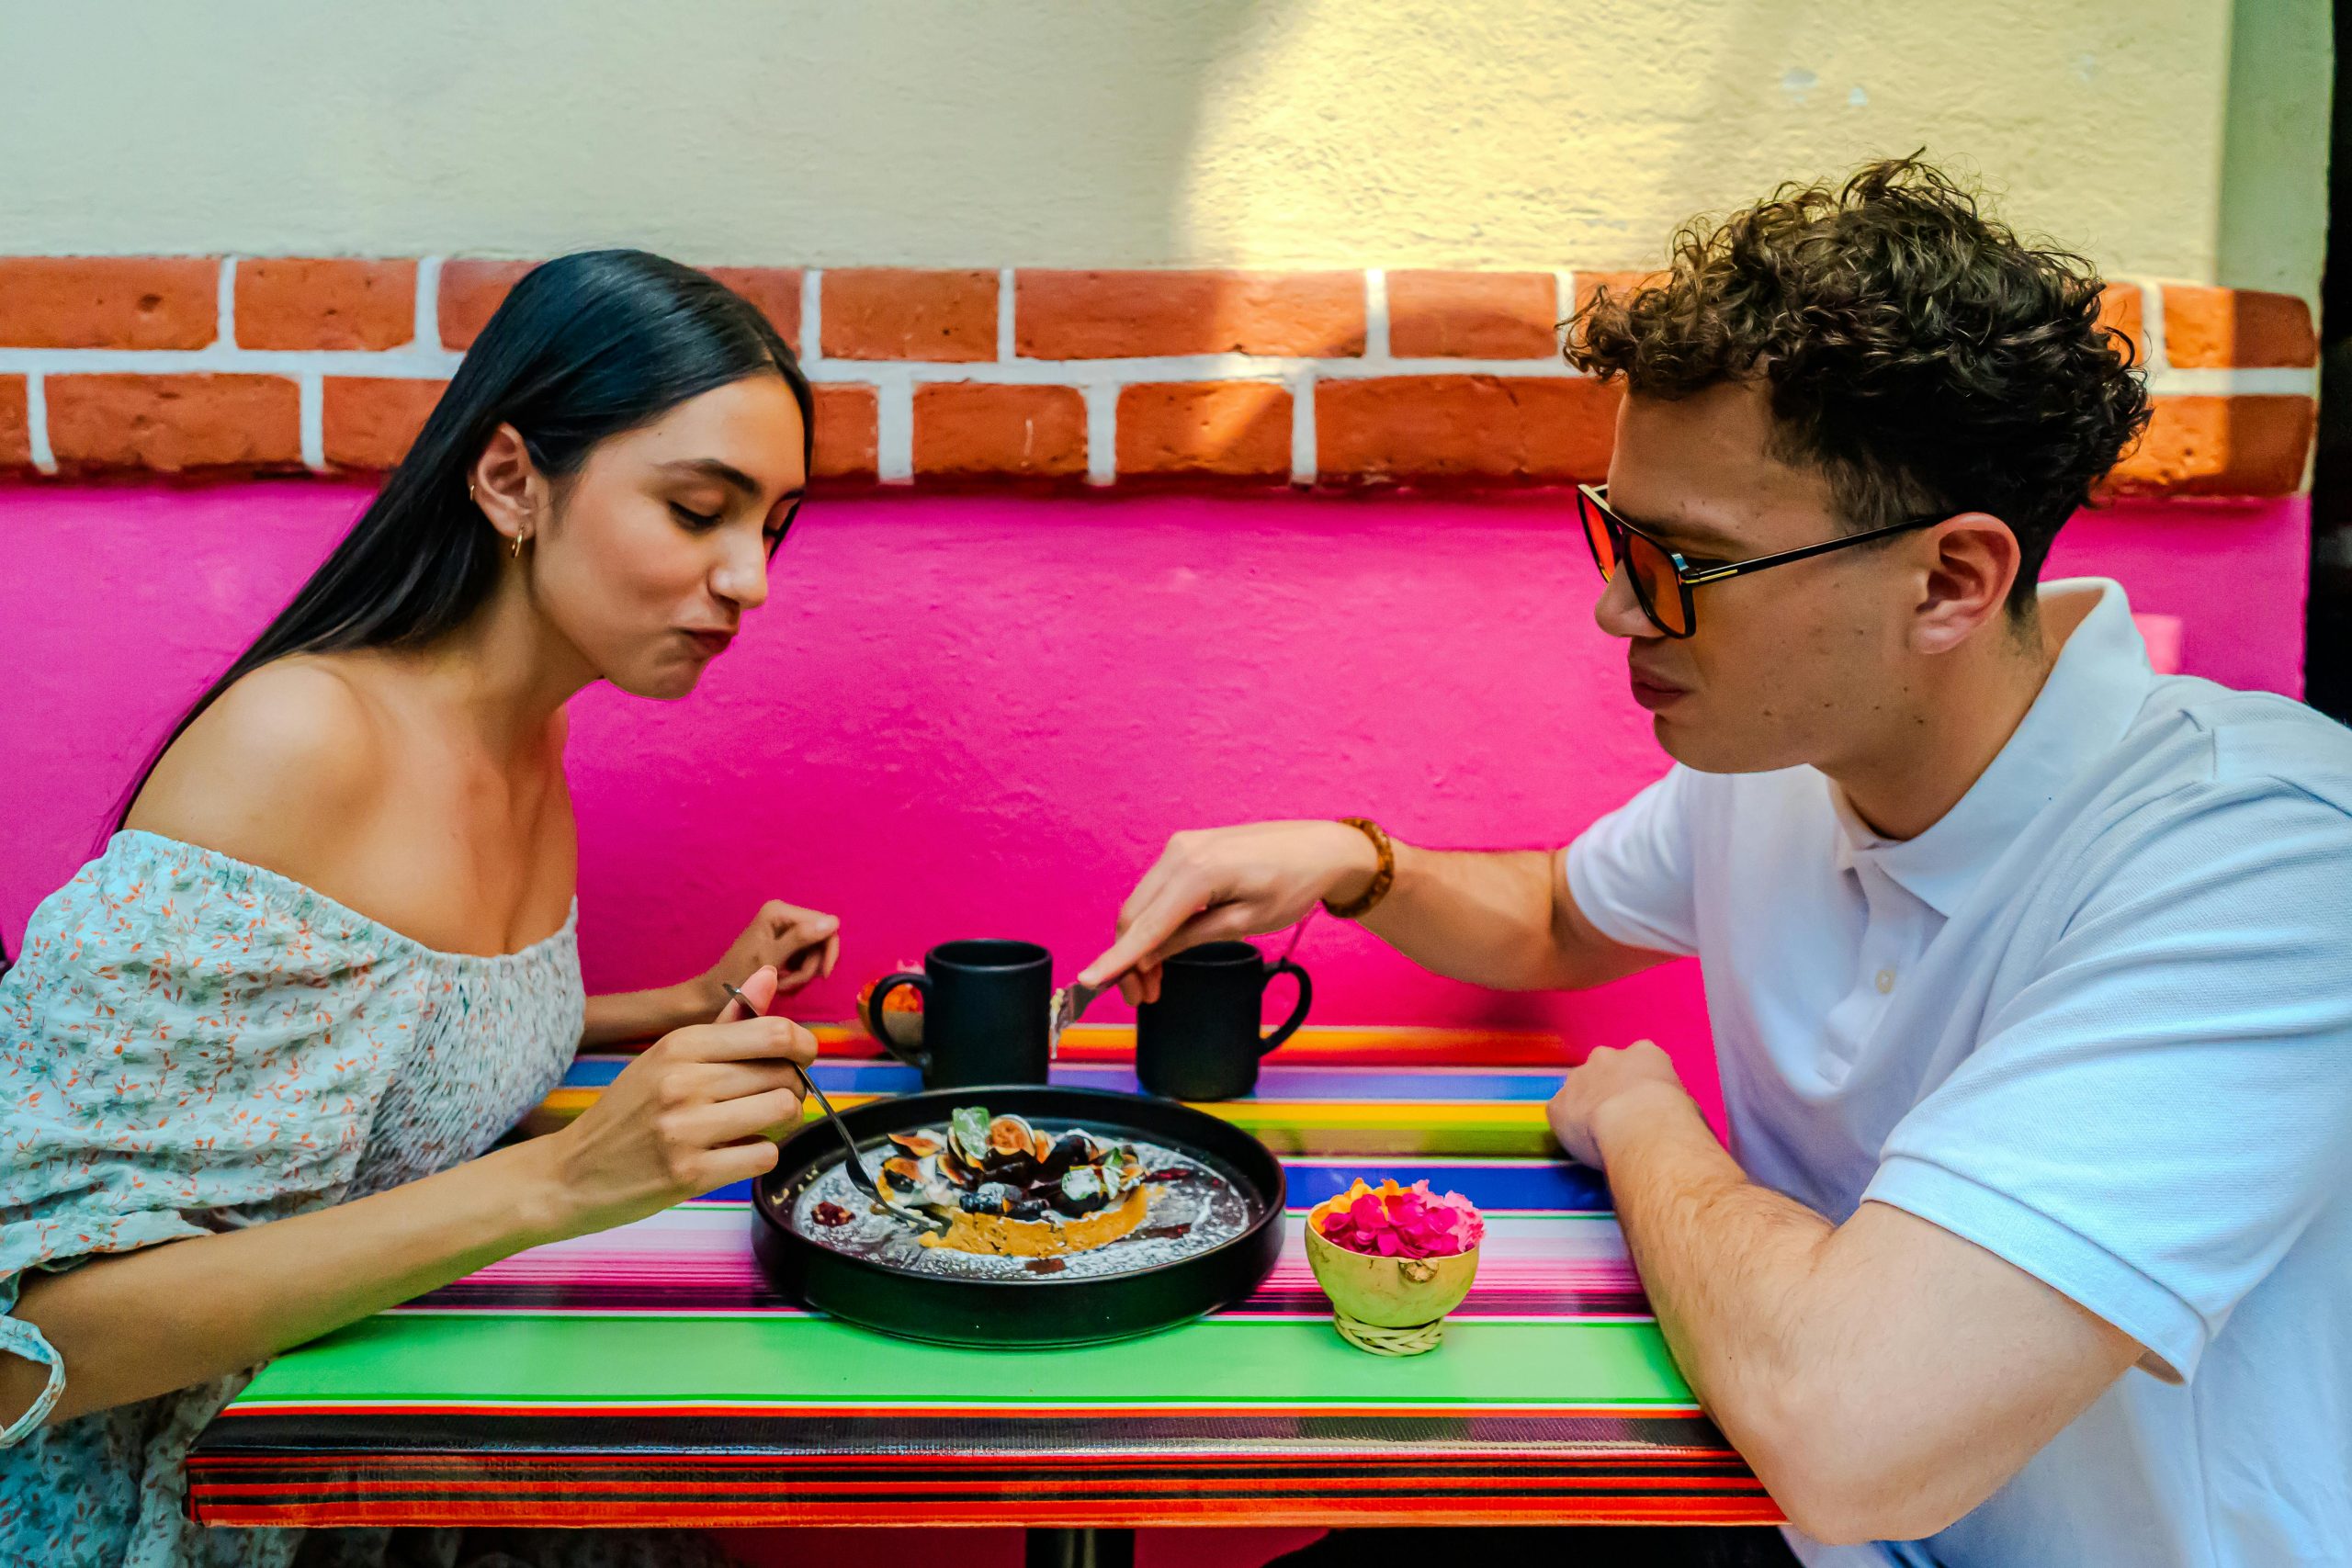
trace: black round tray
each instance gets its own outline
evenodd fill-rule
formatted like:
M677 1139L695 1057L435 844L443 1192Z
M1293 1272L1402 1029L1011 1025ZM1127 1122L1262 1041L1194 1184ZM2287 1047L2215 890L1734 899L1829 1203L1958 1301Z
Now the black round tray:
M1270 1273L1283 1245L1285 1179L1279 1162L1258 1140L1224 1121L1179 1102L1105 1090L1033 1085L1002 1085L929 1091L881 1100L842 1111L842 1122L867 1153L888 1134L944 1123L956 1107L975 1104L1038 1122L1070 1122L1108 1136L1139 1138L1190 1155L1227 1176L1257 1210L1251 1224L1236 1238L1176 1261L1111 1275L1069 1279L1057 1275L1012 1280L955 1279L915 1274L827 1247L793 1231L787 1216L802 1187L842 1156L839 1135L820 1122L808 1123L782 1143L778 1167L754 1185L752 1225L754 1254L777 1288L795 1299L834 1316L898 1336L939 1343L1001 1348L1057 1348L1127 1337L1182 1323L1246 1296Z

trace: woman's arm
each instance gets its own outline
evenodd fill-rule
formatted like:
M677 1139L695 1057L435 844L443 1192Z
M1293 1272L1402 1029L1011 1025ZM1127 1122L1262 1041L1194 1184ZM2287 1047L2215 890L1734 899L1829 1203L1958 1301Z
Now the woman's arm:
M813 1060L812 1038L784 1019L674 1029L647 1050L578 1121L549 1137L503 1150L406 1187L270 1224L96 1258L60 1273L27 1269L11 1317L41 1335L64 1366L64 1388L50 1420L202 1383L539 1242L609 1227L771 1168L775 1155L763 1132L797 1124L799 1079L786 1060ZM464 895L413 850L419 830L383 763L393 755L370 697L326 660L288 660L241 681L173 746L141 793L132 824L277 871L379 919L390 908L416 930L463 923ZM39 1404L51 1381L51 1368L0 1352L0 1428ZM776 989L774 971L743 968L744 991L763 1009Z
M523 1248L623 1224L774 1167L773 1132L799 1121L798 1077L788 1063L814 1060L814 1039L789 1021L763 1018L675 1031L647 1050L580 1119L557 1134L503 1148L430 1178L334 1207L240 1230L96 1259L62 1274L27 1273L14 1316L38 1329L64 1361L65 1383L51 1422L203 1383L447 1282ZM40 1395L51 1375L45 1367L0 1352L0 1428L20 1417ZM763 1006L774 978L764 971L743 988Z
M672 987L587 998L580 1048L592 1051L635 1044L656 1039L689 1017L691 982Z
M581 1047L591 1050L644 1042L718 1013L729 1001L722 983L740 986L745 976L764 966L775 968L780 977L777 996L790 996L832 973L839 958L839 920L832 916L771 899L716 964L703 975L667 987L589 998Z

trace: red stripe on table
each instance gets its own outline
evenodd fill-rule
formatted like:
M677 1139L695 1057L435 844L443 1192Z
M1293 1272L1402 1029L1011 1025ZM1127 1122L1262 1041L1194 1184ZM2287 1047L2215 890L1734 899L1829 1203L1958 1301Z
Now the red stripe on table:
M408 1505L363 1501L246 1506L198 1504L198 1520L209 1526L315 1528L358 1525L630 1526L716 1529L775 1525L971 1526L1043 1525L1124 1529L1227 1523L1321 1526L1340 1522L1361 1525L1503 1524L1774 1524L1782 1518L1768 1496L1717 1497L1532 1496L1491 1503L1437 1498L1416 1506L1408 1500L1251 1497L1193 1502L1170 1499L1148 1507L1111 1507L1089 1502L1020 1502L1010 1515L1005 1499L975 1499L967 1509L944 1508L934 1502L774 1505L752 1507L714 1506L682 1511L668 1505L549 1501L498 1503L418 1512Z

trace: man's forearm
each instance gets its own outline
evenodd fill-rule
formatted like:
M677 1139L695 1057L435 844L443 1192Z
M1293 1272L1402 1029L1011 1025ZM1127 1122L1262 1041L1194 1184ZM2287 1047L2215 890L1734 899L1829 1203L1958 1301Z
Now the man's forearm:
M1770 1403L1797 1385L1804 1366L1793 1323L1801 1321L1818 1252L1834 1232L1825 1217L1748 1179L1685 1094L1664 1087L1623 1097L1596 1128L1618 1217L1654 1311L1687 1379L1736 1445L1744 1446L1738 1427L1759 1424Z
M2142 1349L2131 1337L2002 1258L1904 1211L1867 1202L1842 1225L1747 1179L1677 1086L1655 1084L1602 1100L1588 1122L1624 1234L1661 1328L1698 1397L1794 1523L1822 1540L1912 1539L1941 1529L1985 1499L2129 1368Z
M1505 990L1569 989L1600 984L1655 964L1666 955L1631 950L1603 939L1574 912L1554 853L1541 851L1441 852L1399 843L1396 845L1396 879L1391 893L1362 923L1422 967L1453 979Z

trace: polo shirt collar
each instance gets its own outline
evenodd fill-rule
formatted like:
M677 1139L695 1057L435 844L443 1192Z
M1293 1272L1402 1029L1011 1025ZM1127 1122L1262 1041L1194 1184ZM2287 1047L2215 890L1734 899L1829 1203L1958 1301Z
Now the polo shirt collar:
M1841 870L1870 863L1939 914L1950 919L1989 865L2045 807L2120 741L2148 695L2155 677L2120 584L2100 578L2047 582L2039 592L2045 606L2059 597L2095 592L2098 599L2067 639L2040 694L2004 747L1959 802L1924 832L1905 840L1884 840L1865 824L1833 782L1828 787L1840 827L1837 861Z

